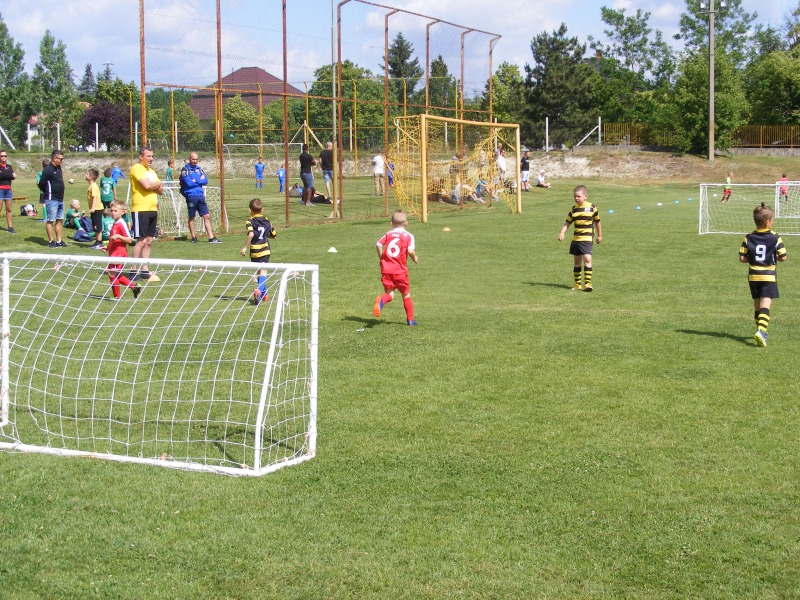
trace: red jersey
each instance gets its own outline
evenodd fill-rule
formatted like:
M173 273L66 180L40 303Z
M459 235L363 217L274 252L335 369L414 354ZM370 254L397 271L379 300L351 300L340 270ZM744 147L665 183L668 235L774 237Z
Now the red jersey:
M380 260L381 274L408 274L407 259L408 251L415 251L415 243L414 236L401 227L389 231L381 238L377 241L377 246L382 248Z
M788 185L782 185L781 185L779 191L780 195L788 195ZM781 184L785 183L784 182L788 184L789 180L785 176L778 180Z
M130 237L130 233L126 223L121 217L113 224L109 234L108 252L108 256L119 257L128 257L127 244L123 241L112 239L113 236L117 234L122 235L126 237Z

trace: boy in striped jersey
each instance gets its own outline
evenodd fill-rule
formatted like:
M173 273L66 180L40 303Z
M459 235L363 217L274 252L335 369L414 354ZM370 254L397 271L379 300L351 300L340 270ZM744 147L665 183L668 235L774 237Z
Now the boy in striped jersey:
M787 258L787 253L780 236L771 230L774 213L771 208L762 203L754 209L753 214L756 230L745 236L739 251L739 262L749 263L748 278L751 295L754 301L754 313L757 329L754 337L758 346L766 348L772 299L779 297L776 272L777 262L784 262Z
M596 241L599 245L602 240L602 229L599 214L596 207L587 201L588 194L586 186L580 185L573 190L575 204L571 209L557 239L562 242L570 225L574 223L572 240L569 252L574 257L573 265L574 291L581 291L581 271L583 267L583 290L590 293L593 289L592 278L592 255L594 231L596 227Z

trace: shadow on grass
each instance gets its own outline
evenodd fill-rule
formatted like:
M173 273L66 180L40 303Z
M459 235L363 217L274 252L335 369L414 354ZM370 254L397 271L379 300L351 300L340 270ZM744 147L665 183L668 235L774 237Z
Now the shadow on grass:
M548 283L542 282L524 282L525 284L533 287L534 286L550 287L560 289L571 290L573 286L565 284Z
M44 248L48 248L49 241L44 234L44 229L42 237L36 236L29 236L25 238L25 241L34 244L41 246Z
M370 329L378 325L385 324L395 324L390 321L381 321L375 318L367 318L356 316L348 316L343 318L343 320L348 321L354 322L362 325L366 329Z
M745 345L756 345L752 341L752 337L748 336L749 337L738 336L726 333L713 331L704 331L679 329L677 332L691 335L696 335L720 338L725 338L740 342Z

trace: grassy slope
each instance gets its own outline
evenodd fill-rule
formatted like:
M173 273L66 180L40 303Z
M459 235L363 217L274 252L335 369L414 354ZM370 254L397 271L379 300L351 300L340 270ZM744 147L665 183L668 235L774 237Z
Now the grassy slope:
M797 432L800 425L792 357L800 351L800 321L794 309L800 292L791 239L786 239L791 260L781 268L781 298L774 307L769 349L756 349L744 268L736 262L739 236L697 236L696 186L625 186L589 181L590 197L602 210L606 241L595 251L595 293L570 293L571 258L555 238L571 201L569 180L549 191L526 194L522 216L484 210L434 215L428 225L412 224L421 260L410 273L420 328L406 328L400 302L390 303L379 322L369 311L379 285L373 243L388 226L383 220L284 230L276 242L276 260L320 263L322 279L319 447L314 461L255 480L239 480L94 461L0 454L0 576L5 597L295 597L646 597L669 598L790 597L800 595ZM229 236L224 247L157 244L154 255L198 258L236 255L241 236ZM30 247L41 225L17 218L22 233L2 246Z

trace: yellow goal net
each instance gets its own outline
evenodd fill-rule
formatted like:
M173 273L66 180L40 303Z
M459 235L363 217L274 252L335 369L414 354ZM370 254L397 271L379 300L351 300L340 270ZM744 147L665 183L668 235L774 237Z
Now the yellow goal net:
M402 208L426 223L430 211L472 208L490 208L499 203L515 213L521 212L521 198L519 165L520 153L519 125L470 121L422 114L395 118L396 138L389 157L394 166L393 170L395 197Z

